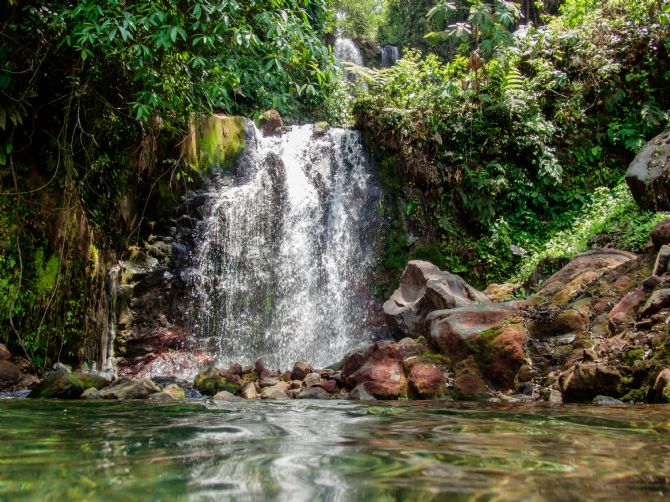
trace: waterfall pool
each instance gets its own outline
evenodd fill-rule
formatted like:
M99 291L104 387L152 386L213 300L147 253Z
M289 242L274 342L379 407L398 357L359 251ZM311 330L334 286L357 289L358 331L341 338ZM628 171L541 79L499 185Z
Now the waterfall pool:
M438 402L377 402L311 401L150 404L141 402L85 402L6 400L0 402L0 500L287 500L363 500L641 500L666 498L670 489L670 406L595 407Z

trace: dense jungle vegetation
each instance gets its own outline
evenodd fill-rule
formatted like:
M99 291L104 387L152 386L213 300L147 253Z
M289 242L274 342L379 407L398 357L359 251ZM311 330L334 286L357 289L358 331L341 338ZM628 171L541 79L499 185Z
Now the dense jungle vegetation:
M302 120L335 110L337 67L324 37L332 24L332 13L325 0L122 1L40 2L4 0L0 4L0 341L25 354L39 366L49 359L75 357L82 348L84 332L104 329L104 319L95 318L104 310L105 267L150 224L143 214L158 186L176 192L195 173L178 161L178 144L186 131L190 114L219 112L255 117L268 108L276 109L289 120Z
M376 28L380 37L396 29L408 37L391 39L404 45L404 58L395 68L367 72L367 87L360 90L353 106L360 126L375 138L384 174L404 200L396 210L396 234L387 241L387 267L401 268L408 257L424 257L481 285L505 280L526 281L540 262L548 274L564 259L596 243L640 251L659 216L640 211L632 200L622 179L628 164L646 141L668 127L670 102L670 36L667 6L655 0L590 2L585 0L570 0L558 5L499 1L441 2L432 7L422 2L388 2L386 18ZM423 39L437 50L416 51L416 31L427 31ZM420 29L398 27L398 18L425 22ZM411 247L401 221L404 217L419 240ZM410 5L425 16L395 15Z
M104 328L105 277L109 267L151 227L150 213L158 192L179 193L198 173L180 161L179 143L193 113L225 113L256 117L274 107L289 122L324 120L345 125L351 116L371 140L387 190L393 227L387 239L384 268L394 280L409 257L426 258L477 283L508 280L525 281L540 263L550 273L553 260L578 252L596 240L634 250L641 249L657 216L639 211L622 183L624 169L645 142L670 124L670 9L659 0L482 1L386 0L171 0L134 2L87 0L81 2L4 0L0 7L0 341L25 354L38 367L58 359L83 357L85 334ZM402 46L404 57L394 68L364 71L365 86L353 86L351 100L344 90L330 44L337 32L352 38Z

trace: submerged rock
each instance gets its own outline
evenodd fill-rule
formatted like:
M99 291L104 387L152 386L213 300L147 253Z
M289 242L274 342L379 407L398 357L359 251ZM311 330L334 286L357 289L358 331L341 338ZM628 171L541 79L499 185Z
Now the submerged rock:
M68 373L61 370L50 374L41 382L34 387L28 397L33 398L78 399L86 389L94 387L100 389L110 384L110 381L106 378L97 374L80 372L76 373Z
M598 395L593 399L592 404L599 406L611 406L622 405L626 404L621 401L622 400L617 399L607 396Z
M409 262L400 280L400 286L384 304L383 308L389 325L398 339L405 337L416 338L427 333L426 315L435 310L463 307L477 303L489 303L488 297L469 285L459 276L441 270L430 262L414 260Z

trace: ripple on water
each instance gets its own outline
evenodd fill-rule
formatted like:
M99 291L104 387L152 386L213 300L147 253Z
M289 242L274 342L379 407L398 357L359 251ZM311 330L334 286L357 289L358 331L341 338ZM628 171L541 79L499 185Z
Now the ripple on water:
M0 402L0 500L159 500L377 500L381 499L408 500L577 500L585 497L596 500L647 499L664 498L670 484L670 407L595 408L580 406L563 407L494 405L442 402L420 403L404 402L367 404L346 402L239 402L208 404L87 403L16 401Z

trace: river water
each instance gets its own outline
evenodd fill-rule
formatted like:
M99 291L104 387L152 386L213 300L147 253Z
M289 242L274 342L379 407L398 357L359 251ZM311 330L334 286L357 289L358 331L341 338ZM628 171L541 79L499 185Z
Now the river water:
M339 401L315 401L154 404L138 402L74 402L13 400L0 403L0 500L274 500L291 501L314 500L350 501L389 500L642 500L666 498L670 492L670 406L609 407L481 404L446 402L389 402L368 404Z

